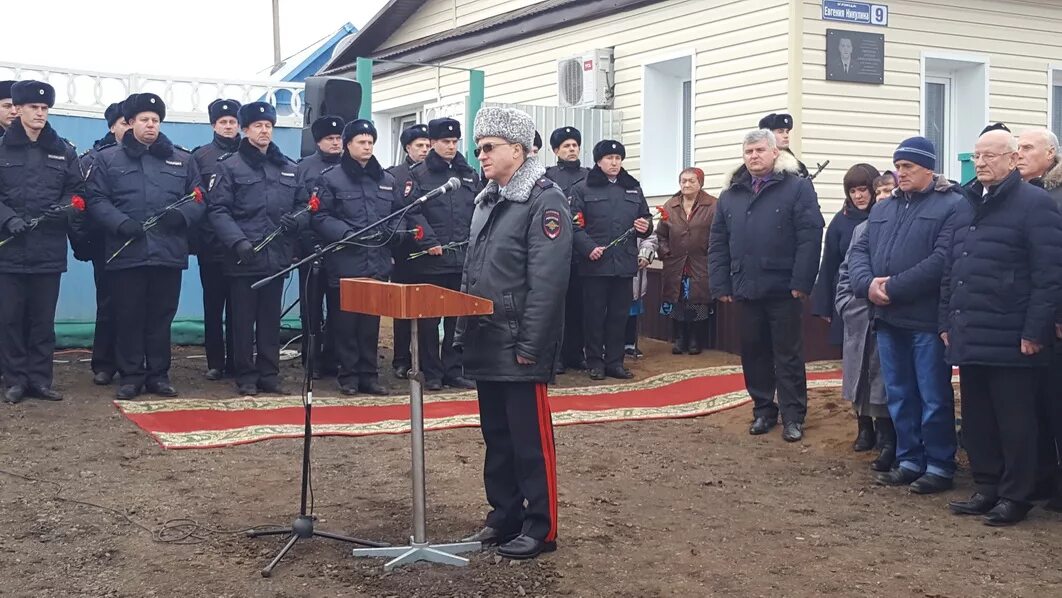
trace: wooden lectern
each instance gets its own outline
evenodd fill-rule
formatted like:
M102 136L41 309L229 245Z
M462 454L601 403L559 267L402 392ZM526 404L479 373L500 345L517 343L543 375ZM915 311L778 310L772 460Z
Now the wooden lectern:
M425 561L462 566L468 565L468 559L456 555L481 550L478 542L431 545L427 540L423 403L423 373L419 370L418 319L474 315L489 315L493 313L493 303L488 300L429 284L397 284L368 279L341 279L340 284L340 308L344 311L411 320L411 369L410 374L411 438L413 493L413 533L409 546L353 549L354 556L371 557L391 557L384 567L387 572L398 566L419 561Z

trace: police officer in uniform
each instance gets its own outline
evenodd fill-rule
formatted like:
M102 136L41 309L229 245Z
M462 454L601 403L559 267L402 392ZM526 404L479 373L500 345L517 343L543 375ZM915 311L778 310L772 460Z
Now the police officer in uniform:
M48 122L48 110L54 105L55 93L50 84L26 79L12 85L11 98L20 115L8 126L0 144L0 239L14 238L0 248L0 361L7 387L3 398L9 403L18 403L28 396L51 401L62 400L62 395L52 389L53 355L55 345L54 322L61 277L67 266L67 236L79 234L83 224L83 212L69 207L75 197L84 193L84 184L74 148L57 134ZM35 227L31 224L36 217L41 219Z
M304 316L303 326L305 331L311 321L316 329L315 377L335 376L337 372L334 351L334 338L331 330L325 325L324 306L327 288L327 276L320 267L314 289L307 289L307 282L311 266L307 264L299 267L299 285L300 311ZM311 133L318 148L316 152L299 160L297 167L297 178L301 186L310 192L323 171L339 163L342 152L342 132L346 122L341 117L325 115L311 123ZM318 240L310 226L300 228L299 253L300 258L315 253ZM304 366L309 353L309 334L302 334L302 356Z
M169 380L171 356L171 325L178 306L182 271L188 267L188 234L204 215L205 206L197 201L189 201L178 208L164 209L194 192L201 180L197 166L188 151L173 144L159 129L166 113L164 101L154 93L133 94L123 102L123 113L132 129L123 136L121 144L102 150L96 157L88 182L90 216L105 227L108 259L132 238L131 243L106 265L112 288L122 289L111 296L117 319L117 356L121 385L117 393L118 399L133 399L144 390L160 396L172 397L178 394ZM145 231L145 221L158 216L157 224Z
M340 310L339 302L339 279L344 278L370 278L385 281L391 272L391 250L385 244L401 242L401 233L389 234L403 229L403 222L399 220L391 222L379 229L383 237L352 244L327 255L326 269L329 278L328 299L329 326L333 329L339 366L338 383L343 394L352 395L359 392L382 396L388 392L378 381L378 346L380 317ZM355 120L345 126L343 132L343 153L339 164L326 170L316 184L321 205L311 222L314 230L324 243L334 243L401 208L401 196L392 176L385 172L373 154L377 131L373 123L367 120Z
M572 243L572 219L565 196L546 176L540 161L529 159L534 131L533 119L522 111L505 108L483 108L477 115L475 126L477 152L489 182L477 201L461 291L493 300L496 308L492 315L461 318L455 343L463 350L465 373L477 381L482 434L485 442L484 483L490 510L483 529L464 541L478 541L486 545L498 545L498 555L516 559L528 559L556 549L557 523L556 458L547 383L552 378L555 353L559 350L565 293L570 270Z
M96 296L96 315L92 348L91 367L94 383L103 386L111 384L117 371L115 348L115 317L112 311L110 286L107 281L105 263L106 258L104 228L88 219L84 237L72 241L74 257L79 260L92 262ZM91 171L95 157L101 151L118 143L129 127L122 114L122 102L109 104L104 114L109 129L106 135L94 143L93 147L79 157L81 171L87 176Z
M558 356L557 373L563 373L567 368L586 370L586 363L584 353L582 294L581 280L576 271L576 265L573 261L565 304L564 337L562 349ZM589 169L582 166L579 159L582 137L581 133L576 127L566 126L554 130L550 136L550 145L557 158L557 164L546 169L546 177L555 182L570 201L572 188L585 179Z
M606 376L621 379L633 378L633 374L623 366L625 326L630 310L632 280L638 269L638 237L645 238L651 234L651 214L639 183L622 166L626 148L619 142L614 140L602 140L592 150L596 164L584 180L573 187L571 201L573 214L581 214L585 226L575 228L574 241L577 264L583 287L583 315L586 357L591 380L603 380ZM606 249L608 245L632 227L637 234L630 234L623 242Z
M431 284L454 290L459 289L466 248L442 249L445 244L469 241L469 228L474 207L474 200L480 188L480 179L457 148L462 134L460 123L452 118L440 118L428 122L428 132L432 147L424 161L411 168L412 186L404 196L407 203L443 185L453 176L462 181L461 187L431 200L410 212L410 219L424 228L424 238L416 242L417 249L428 251L426 255L411 261L411 282ZM438 319L426 319L419 322L419 348L427 390L439 390L446 386L463 389L475 388L474 383L463 376L460 354L452 348L455 318L446 318L441 348L438 333Z
M769 130L773 132L777 141L778 149L788 152L793 158L797 158L798 170L799 177L807 178L811 175L806 167L795 155L790 147L790 133L794 126L794 122L791 114L781 113L771 113L762 118L758 124L758 128Z
M257 290L250 288L253 283L290 265L296 253L299 209L306 205L306 196L298 184L295 163L282 153L272 139L276 116L275 107L265 102L253 102L240 107L237 115L244 135L237 151L222 157L218 164L218 173L208 192L209 218L220 244L228 250L224 265L232 308L233 361L238 394L252 397L260 392L284 394L279 378L280 331L284 278L280 276ZM265 239L279 227L284 232L264 245Z
M390 168L386 171L394 177L396 187L404 194L412 189L411 168L425 159L431 147L427 126L423 124L413 124L401 132L400 140L405 152L405 157L402 162ZM405 379L411 366L411 325L409 320L402 319L393 321L394 337L394 348L392 366L396 377ZM393 247L394 267L391 280L396 283L409 284L412 264L407 258L411 252L408 245L403 244Z
M207 364L206 379L219 381L224 375L233 373L233 337L231 326L233 315L231 302L229 298L229 285L224 269L228 250L219 241L209 218L203 218L195 231L194 247L197 257L203 293L204 325L204 341ZM241 104L234 99L217 99L208 104L208 114L213 131L213 141L193 150L192 155L200 172L202 189L207 190L219 169L218 161L222 156L236 152L240 144L239 124L237 117Z
M0 138L4 135L5 130L10 126L17 115L17 111L12 100L11 88L15 82L14 80L5 80L0 82Z

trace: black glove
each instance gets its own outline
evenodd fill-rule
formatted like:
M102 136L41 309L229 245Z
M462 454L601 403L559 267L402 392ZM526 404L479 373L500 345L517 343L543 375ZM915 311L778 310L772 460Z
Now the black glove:
M118 228L118 234L123 237L130 238L141 238L145 236L146 232L143 228L142 224L132 219L127 219L120 224Z
M27 230L28 224L22 219L18 217L14 217L9 219L6 225L9 232L13 235L17 235L21 234Z
M246 264L254 260L256 254L255 253L252 244L246 240L241 240L234 246L234 250L239 262L243 264Z
M176 232L182 230L186 224L184 217L179 211L170 209L163 212L158 219L158 225L167 230Z
M280 225L283 230L288 233L297 231L299 227L298 218L291 214L284 214L280 219Z

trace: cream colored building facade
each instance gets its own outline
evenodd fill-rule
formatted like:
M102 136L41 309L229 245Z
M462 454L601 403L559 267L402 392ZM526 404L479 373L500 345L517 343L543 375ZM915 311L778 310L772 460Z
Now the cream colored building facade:
M1062 1L984 0L877 0L888 9L887 27L824 21L822 0L667 0L652 2L608 2L557 0L392 0L349 48L362 56L402 60L422 55L437 58L423 61L485 72L487 102L558 106L558 61L596 49L612 49L611 108L619 114L617 132L627 148L626 168L642 180L647 196L660 197L676 191L678 170L687 162L706 171L708 190L717 195L725 173L740 164L740 133L754 127L764 113L789 111L797 122L791 146L810 169L827 160L831 163L816 181L824 213L831 214L841 206L843 173L855 162L868 162L881 169L891 167L891 153L901 139L923 133L940 139L947 159L940 169L954 179L960 176L957 154L971 150L977 134L987 122L1004 121L1015 131L1038 126L1062 127L1052 112L1062 112L1055 95L1062 100ZM380 63L372 85L373 116L382 132L397 128L412 115L423 118L425 107L462 102L468 92L468 73L458 69ZM826 29L839 29L884 35L884 85L826 81ZM353 57L339 53L326 70L353 77ZM591 5L625 5L597 16L572 12ZM504 34L523 22L530 33ZM394 152L389 135L381 141L385 152Z

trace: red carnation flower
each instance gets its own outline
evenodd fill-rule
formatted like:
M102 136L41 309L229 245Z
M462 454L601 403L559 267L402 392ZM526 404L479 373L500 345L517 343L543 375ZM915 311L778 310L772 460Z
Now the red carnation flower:
M193 190L193 196L196 203L202 204L204 200L203 192L200 187L196 186Z
M580 210L580 212L576 213L573 218L573 222L577 227L581 228L585 228L585 219L583 214Z
M419 241L423 239L425 234L423 226L419 224L415 226L414 240Z
M308 209L311 213L315 213L319 211L320 207L320 201L317 195L315 194L310 197L308 204Z
M656 209L658 212L662 221L669 221L669 214L664 206L656 206Z
M86 211L86 205L85 201L82 197L78 195L74 195L71 199L71 206L76 210L82 212Z

